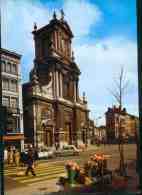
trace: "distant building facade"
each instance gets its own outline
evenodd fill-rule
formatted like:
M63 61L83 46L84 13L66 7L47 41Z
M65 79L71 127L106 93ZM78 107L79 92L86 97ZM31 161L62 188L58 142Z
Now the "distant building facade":
M2 78L2 103L4 107L5 105L7 112L7 117L8 115L4 138L6 147L7 146L15 146L22 149L24 145L23 121L23 116L22 95L21 78L20 63L21 55L18 54L5 49L1 49L1 58Z
M89 144L95 144L95 127L94 120L89 119L89 127L88 140Z
M120 131L121 128L121 136L125 139L130 139L135 140L138 127L138 117L135 116L128 113L127 112L125 108L124 109L120 109L120 107L113 106L115 107L111 108L108 108L107 112L105 113L106 115L106 123L107 135L107 139L111 141L112 140L118 140Z
M33 34L35 43L35 53L34 66L30 73L30 81L23 85L24 113L24 130L26 138L26 141L32 143L35 147L48 146L55 146L61 147L66 144L71 144L78 145L83 143L88 145L89 111L87 107L87 103L86 98L84 93L82 100L79 96L79 86L78 88L80 71L78 66L75 62L74 56L72 51L71 46L73 35L68 23L64 20L64 16L63 12L60 19L56 19L56 14L54 13L53 17L49 24L37 30L37 27L35 23Z
M107 141L106 126L102 126L104 125L97 127L95 125L95 133L94 134L96 143L98 140L101 144L102 143Z

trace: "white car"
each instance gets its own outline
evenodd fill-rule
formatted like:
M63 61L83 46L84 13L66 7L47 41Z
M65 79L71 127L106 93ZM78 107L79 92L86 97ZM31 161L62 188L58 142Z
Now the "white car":
M48 148L43 148L39 149L38 154L38 158L41 159L53 158L55 156L55 152L54 148L50 147Z
M64 145L66 146L62 146L64 147L56 151L56 156L64 156L79 155L81 151L82 150L77 149L74 145Z

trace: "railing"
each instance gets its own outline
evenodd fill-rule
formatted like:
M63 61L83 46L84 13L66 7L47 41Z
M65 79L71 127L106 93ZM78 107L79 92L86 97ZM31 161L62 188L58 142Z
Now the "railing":
M19 134L20 132L21 134L20 129L16 129L12 130L8 130L6 131L6 135Z

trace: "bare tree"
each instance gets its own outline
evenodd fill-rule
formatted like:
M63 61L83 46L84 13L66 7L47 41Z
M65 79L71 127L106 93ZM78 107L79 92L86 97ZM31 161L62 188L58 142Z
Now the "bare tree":
M119 167L120 165L119 169L121 170L119 170L121 175L124 175L126 170L125 170L124 153L124 142L123 135L122 122L121 117L123 105L124 95L125 97L127 86L128 88L128 81L126 79L126 75L124 75L124 68L122 67L119 74L118 78L114 80L114 84L115 86L113 90L110 90L111 93L115 99L119 106L118 121L118 146L120 157L120 162Z

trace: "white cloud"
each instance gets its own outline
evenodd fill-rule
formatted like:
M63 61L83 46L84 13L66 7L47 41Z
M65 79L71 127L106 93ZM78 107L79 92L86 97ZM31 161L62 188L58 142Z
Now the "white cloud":
M43 25L47 24L49 20L50 11L41 4L36 1L36 3L32 3L33 1L16 1L10 0L12 1L6 0L7 1L2 0L4 1L3 5L5 9L2 14L3 22L2 30L3 30L7 33L3 34L2 42L4 46L16 49L20 52L24 52L25 53L32 50L33 49L32 44L33 40L31 32L32 32L34 22L37 22L40 27Z
M136 43L125 38L121 37L113 37L110 38L94 42L90 45L90 44L75 45L76 60L78 63L82 72L80 79L80 83L81 93L84 89L87 94L88 100L90 104L103 105L103 112L97 108L97 111L102 115L106 110L107 106L111 106L111 105L116 103L111 94L109 94L108 88L113 90L113 84L114 79L118 77L121 67L123 66L126 74L126 78L129 82L128 90L124 99L124 105L128 106L133 103L137 105L137 52ZM105 104L107 101L108 105Z
M16 51L18 53L22 54L22 70L24 73L23 78L26 79L28 78L28 74L32 66L34 57L34 45L32 33L33 27L34 22L38 22L37 23L38 28L48 23L49 22L49 18L51 14L51 10L50 10L46 7L45 7L37 1L31 1L25 0L27 1L2 0L2 4L4 9L2 9L2 47L12 50Z
M35 1L31 1L25 0L26 1L10 0L12 1L6 0L2 0L2 38L2 46L7 49L14 50L22 55L22 69L24 73L23 78L27 80L29 72L32 66L34 57L34 45L32 33L33 27L33 23L37 21L38 28L47 24L52 16L53 12L46 3L46 7L37 0ZM69 1L65 1L63 7L66 14L67 12L67 16L65 16L67 20L71 26L75 37L80 36L86 35L89 33L91 26L97 23L100 19L101 13L97 7L88 3L84 1L73 1L67 0Z
M124 37L110 37L103 40L97 40L87 44L83 42L84 38L89 35L91 28L100 23L103 18L103 14L99 8L94 4L89 3L88 1L82 0L75 1L69 0L65 0L63 6L65 13L65 18L71 27L76 40L79 40L79 45L77 41L74 42L76 60L78 63L82 73L80 83L81 93L84 89L88 98L89 104L94 105L93 113L101 115L105 112L106 107L111 105L114 101L107 89L111 87L114 77L118 75L121 66L124 66L128 78L133 89L134 94L129 94L126 104L128 105L137 104L137 96L136 92L137 88L137 65L136 43L131 41ZM15 0L2 0L2 4L5 9L2 9L2 46L9 49L14 50L22 55L22 71L24 80L27 80L29 72L32 66L34 57L34 51L33 38L31 33L33 29L33 23L37 22L38 28L44 25L48 24L49 20L52 16L53 10L48 6L48 2L45 6L38 1L27 0L23 1Z
M64 8L67 18L67 20L69 23L75 36L75 38L80 37L86 35L88 35L90 32L91 27L96 25L102 18L102 13L98 7L94 4L90 4L89 2L82 0L74 1L70 0L66 0L68 1L65 1Z

